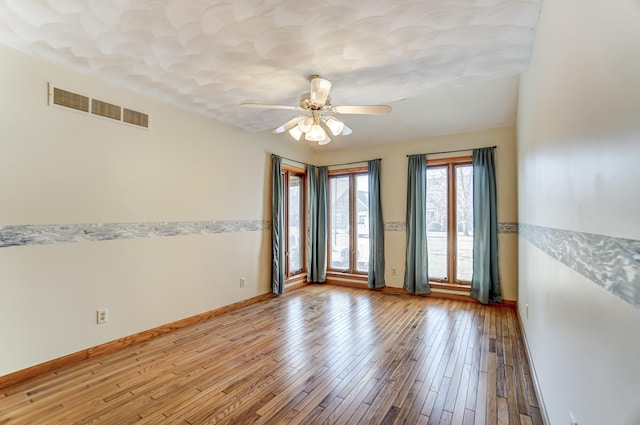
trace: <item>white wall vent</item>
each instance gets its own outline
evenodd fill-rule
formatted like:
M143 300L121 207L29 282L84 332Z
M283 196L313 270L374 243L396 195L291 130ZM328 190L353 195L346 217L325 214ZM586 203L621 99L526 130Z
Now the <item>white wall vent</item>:
M137 111L111 103L68 91L55 86L49 82L49 105L54 106L52 105L68 108L85 113L102 117L138 127L149 129L149 115L145 113Z

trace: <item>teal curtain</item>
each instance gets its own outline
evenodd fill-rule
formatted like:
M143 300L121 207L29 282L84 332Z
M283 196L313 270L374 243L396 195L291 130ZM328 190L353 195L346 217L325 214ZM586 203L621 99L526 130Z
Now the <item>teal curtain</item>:
M316 281L318 273L317 262L317 254L316 250L317 244L317 216L318 212L317 203L317 171L315 166L311 165L306 165L307 192L306 194L307 206L307 282L312 282Z
M317 234L316 238L317 244L316 249L317 279L313 282L322 283L326 281L327 265L328 222L328 197L327 193L328 181L328 166L318 167L317 184Z
M328 171L327 167L321 167L318 169L312 165L307 165L307 266L307 282L318 283L322 283L326 281L326 262L327 240L327 193L326 189L327 185Z
M385 286L384 230L384 226L380 191L380 159L368 161L369 219L369 257L368 280L368 286L370 289L381 288Z
M471 296L483 303L502 301L498 256L496 184L494 154L494 148L473 149L473 233L474 237L473 248L473 268Z
M284 236L285 232L284 225L284 183L282 173L282 158L276 155L272 155L272 292L275 294L283 294L285 282L285 245Z
M406 257L404 283L403 288L409 292L419 294L426 294L430 293L428 278L427 236L426 213L427 177L426 154L410 155L408 163L406 222Z

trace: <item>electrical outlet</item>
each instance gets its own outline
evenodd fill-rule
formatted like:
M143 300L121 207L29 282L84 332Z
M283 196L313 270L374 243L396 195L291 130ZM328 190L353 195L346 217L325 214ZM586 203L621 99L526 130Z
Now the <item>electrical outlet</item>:
M97 310L97 324L103 324L107 322L108 322L108 309L106 308L102 309Z
M396 268L392 268L392 276L397 276L397 270Z
M243 288L245 287L245 279L246 278L242 277L240 279L240 287Z
M569 414L570 418L570 425L578 425L578 423L573 415L573 414L570 410Z

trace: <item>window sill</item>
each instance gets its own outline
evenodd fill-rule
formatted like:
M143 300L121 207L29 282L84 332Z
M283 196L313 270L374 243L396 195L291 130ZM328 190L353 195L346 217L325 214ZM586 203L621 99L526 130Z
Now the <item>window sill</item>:
M327 271L327 283L336 284L350 285L357 286L366 285L368 282L368 275L357 274L337 272L333 271Z
M289 289L289 290L297 288L306 285L307 275L306 271L303 273L297 274L293 276L291 276L285 279L285 289Z
M437 282L431 282L430 280L429 284L430 288L435 289L442 290L446 290L458 292L466 294L470 294L471 289L470 285L462 284L456 284Z

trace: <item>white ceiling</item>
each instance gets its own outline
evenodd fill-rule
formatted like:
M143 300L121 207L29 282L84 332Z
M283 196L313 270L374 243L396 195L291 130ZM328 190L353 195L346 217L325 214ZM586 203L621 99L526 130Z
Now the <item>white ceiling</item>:
M271 130L296 115L296 111L246 109L238 106L241 102L273 103L297 106L300 95L309 90L308 76L316 73L332 81L331 97L333 105L390 104L394 111L388 116L341 115L341 119L353 129L353 135L336 137L325 149L392 142L515 124L519 72L526 71L542 0L366 0L310 2L291 0L0 0L0 43L52 62L96 76L110 82L251 131Z

